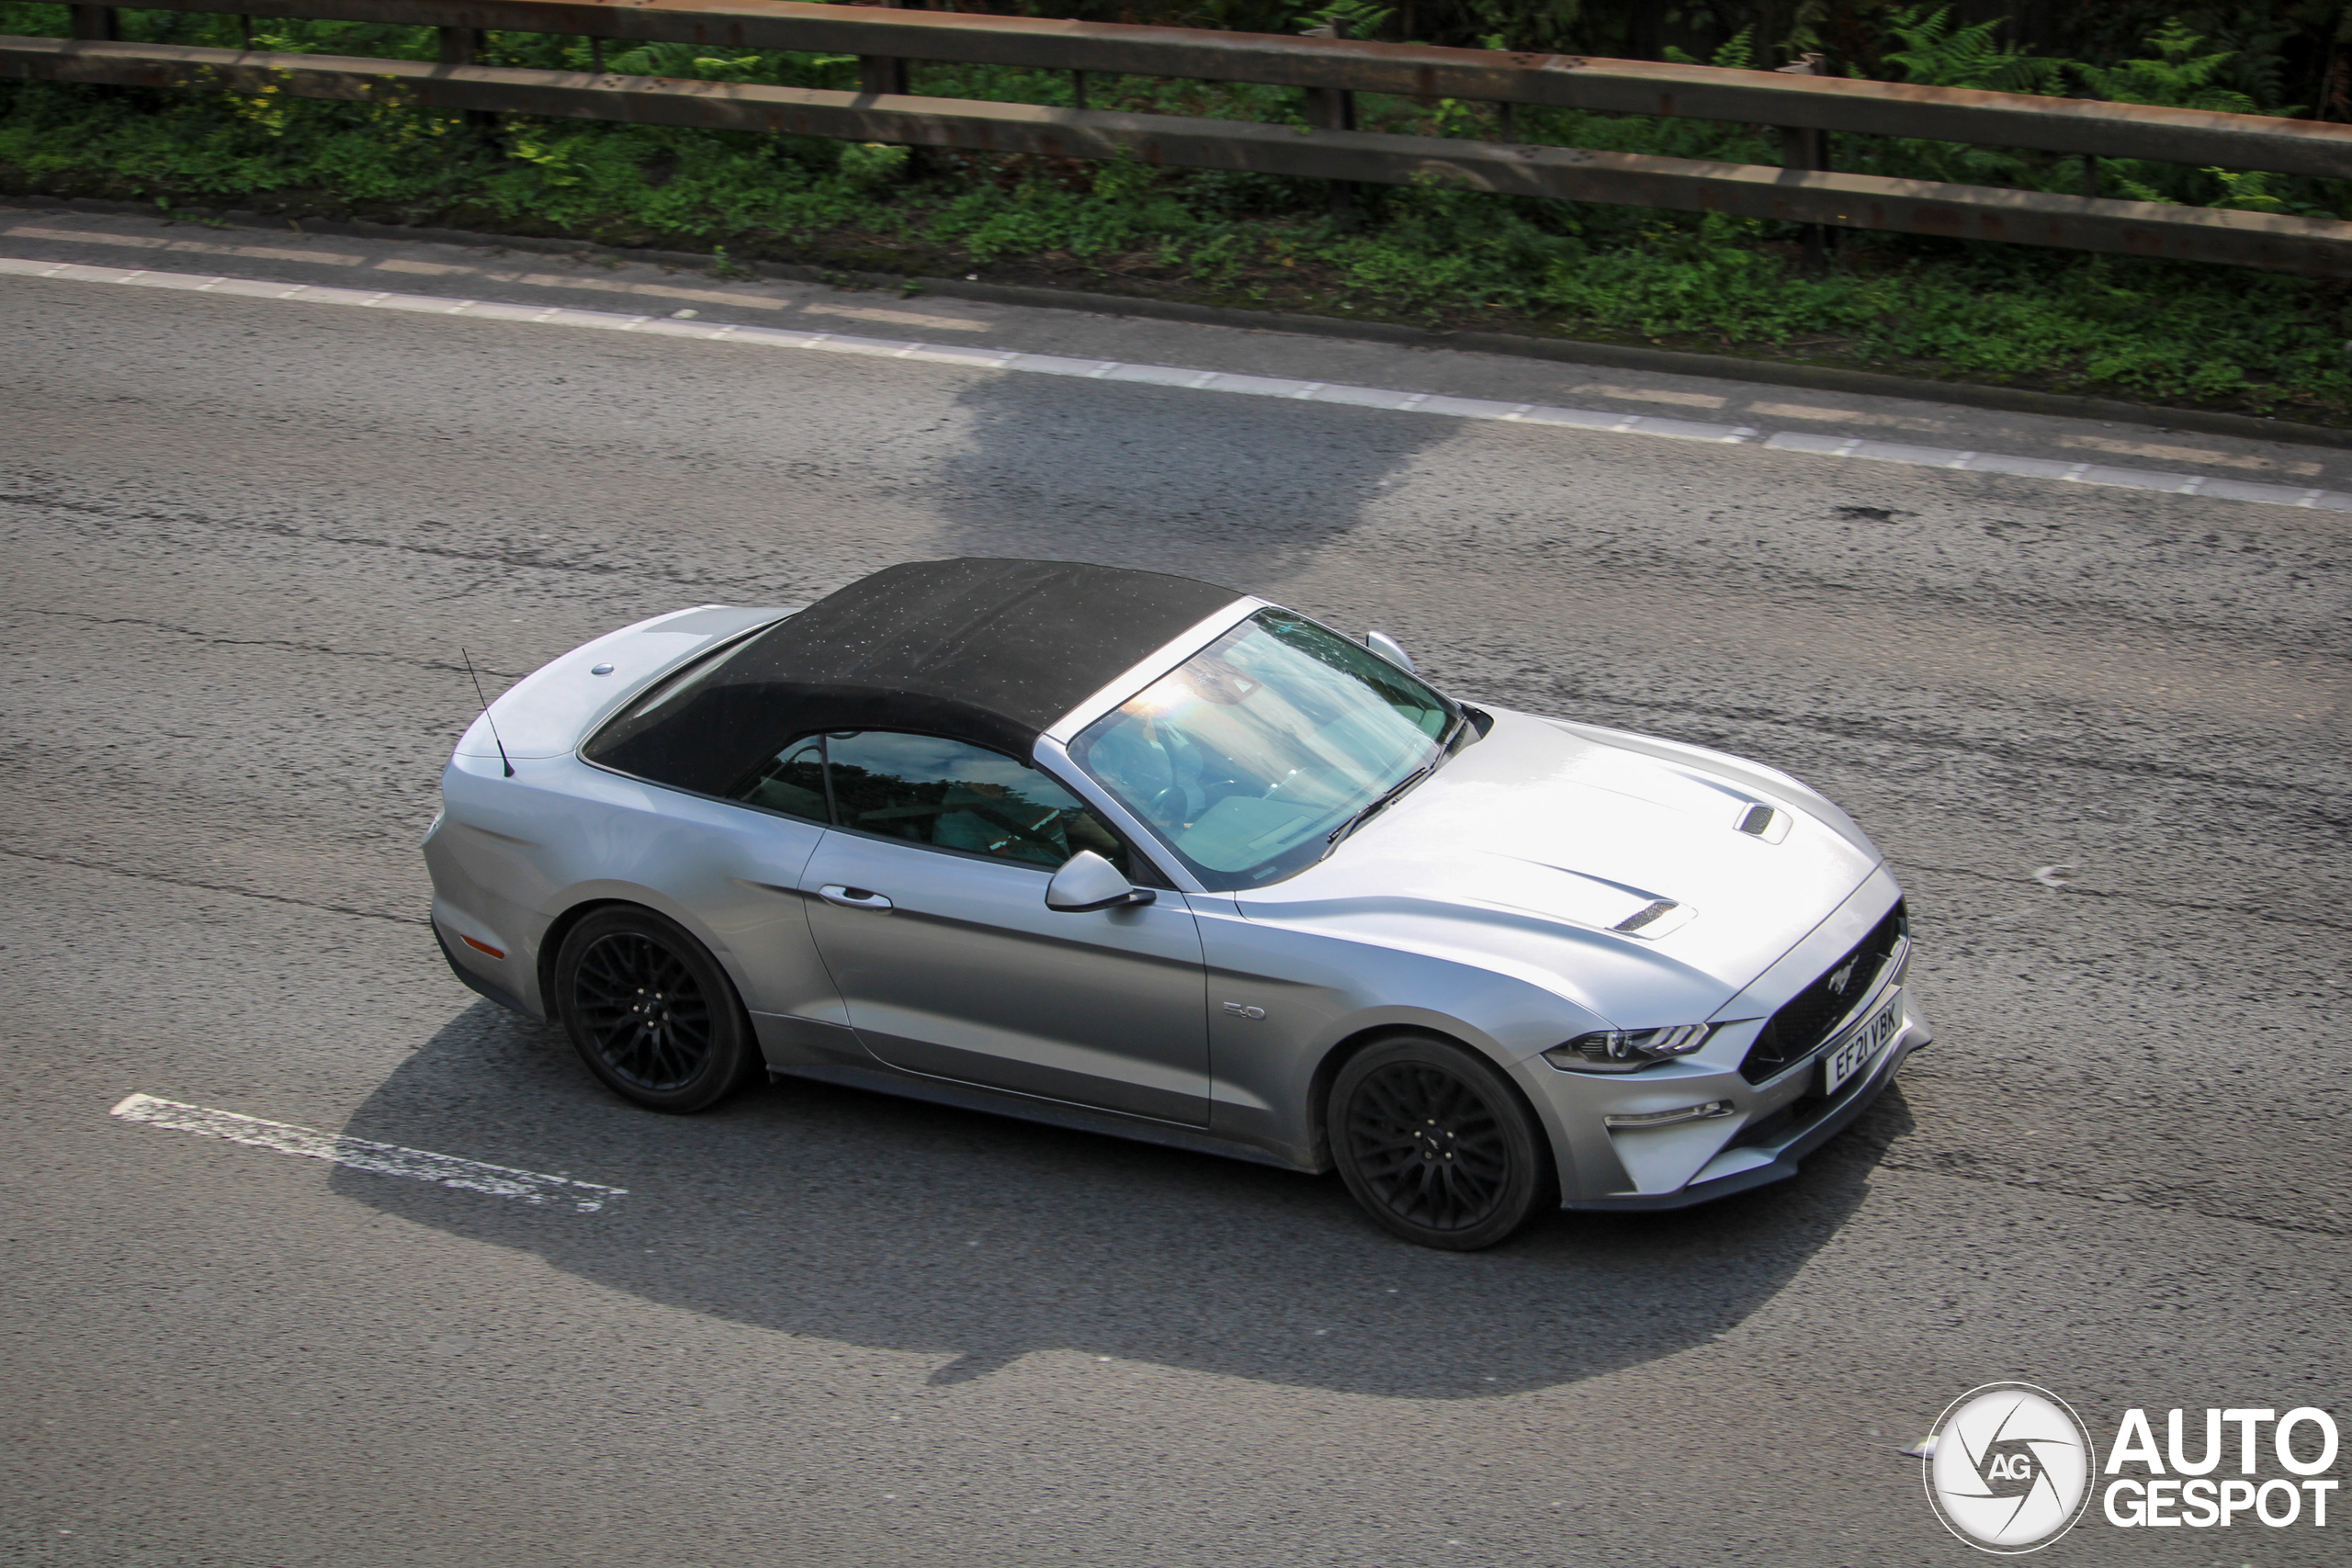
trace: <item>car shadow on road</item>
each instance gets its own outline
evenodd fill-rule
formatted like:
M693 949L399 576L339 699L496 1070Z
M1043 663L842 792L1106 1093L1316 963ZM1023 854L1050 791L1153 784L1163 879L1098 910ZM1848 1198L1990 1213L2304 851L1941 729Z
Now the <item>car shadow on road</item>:
M1569 1382L1670 1355L1726 1333L1769 1301L1858 1208L1878 1151L1909 1124L1896 1090L1794 1180L1693 1211L1637 1216L1551 1215L1500 1249L1470 1256L1427 1251L1390 1238L1358 1213L1335 1177L1318 1178L796 1079L752 1089L702 1117L666 1117L623 1105L591 1079L559 1032L481 1002L451 1021L368 1099L344 1130L347 1134L623 1187L628 1195L586 1215L337 1167L332 1185L357 1202L455 1235L531 1252L578 1278L672 1306L798 1336L936 1357L933 1384L979 1379L1034 1350L1063 1350L1359 1394L1474 1398Z

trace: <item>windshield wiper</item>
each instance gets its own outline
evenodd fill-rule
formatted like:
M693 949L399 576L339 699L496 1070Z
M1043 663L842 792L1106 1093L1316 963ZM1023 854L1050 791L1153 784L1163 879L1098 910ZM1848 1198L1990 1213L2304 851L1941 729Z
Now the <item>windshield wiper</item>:
M1324 858L1328 856L1339 842L1451 759L1463 739L1472 728L1466 711L1458 715L1439 740L1430 761L1408 773L1328 835Z
M1430 773L1437 764L1434 760L1407 774L1328 836L1324 857L1328 856L1342 840Z

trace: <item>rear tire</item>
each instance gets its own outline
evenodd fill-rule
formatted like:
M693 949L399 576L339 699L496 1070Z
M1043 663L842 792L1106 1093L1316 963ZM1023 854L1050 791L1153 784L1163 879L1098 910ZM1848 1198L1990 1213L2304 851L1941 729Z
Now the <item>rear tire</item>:
M1343 1065L1333 1084L1327 1110L1327 1128L1336 1164L1351 1193L1374 1219L1396 1235L1420 1245L1452 1250L1476 1250L1497 1245L1556 1201L1556 1179L1547 1141L1526 1103L1499 1070L1465 1048L1429 1035L1396 1037L1367 1047Z
M554 977L559 1013L570 1037L590 1070L611 1089L639 1105L660 1111L686 1114L707 1109L738 1088L759 1059L747 1016L725 971L697 941L676 923L640 907L617 907L592 913L571 931L559 951Z

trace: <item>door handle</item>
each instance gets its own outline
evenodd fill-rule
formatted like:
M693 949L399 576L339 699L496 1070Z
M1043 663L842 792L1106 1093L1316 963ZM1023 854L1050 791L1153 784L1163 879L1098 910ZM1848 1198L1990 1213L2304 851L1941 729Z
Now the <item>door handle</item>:
M819 889L820 897L829 903L845 908L888 912L894 908L893 901L884 895L865 889L828 884Z

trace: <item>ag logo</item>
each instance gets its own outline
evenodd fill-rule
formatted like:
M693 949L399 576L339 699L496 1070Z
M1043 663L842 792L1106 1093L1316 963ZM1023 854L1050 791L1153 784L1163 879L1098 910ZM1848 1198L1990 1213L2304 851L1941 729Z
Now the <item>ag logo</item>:
M2087 1501L2090 1460L2088 1434L2068 1405L2048 1392L2026 1383L1986 1384L1964 1394L1942 1414L1923 1448L1927 1495L1942 1522L1966 1543L1996 1554L2022 1554L2045 1547L2073 1527Z

